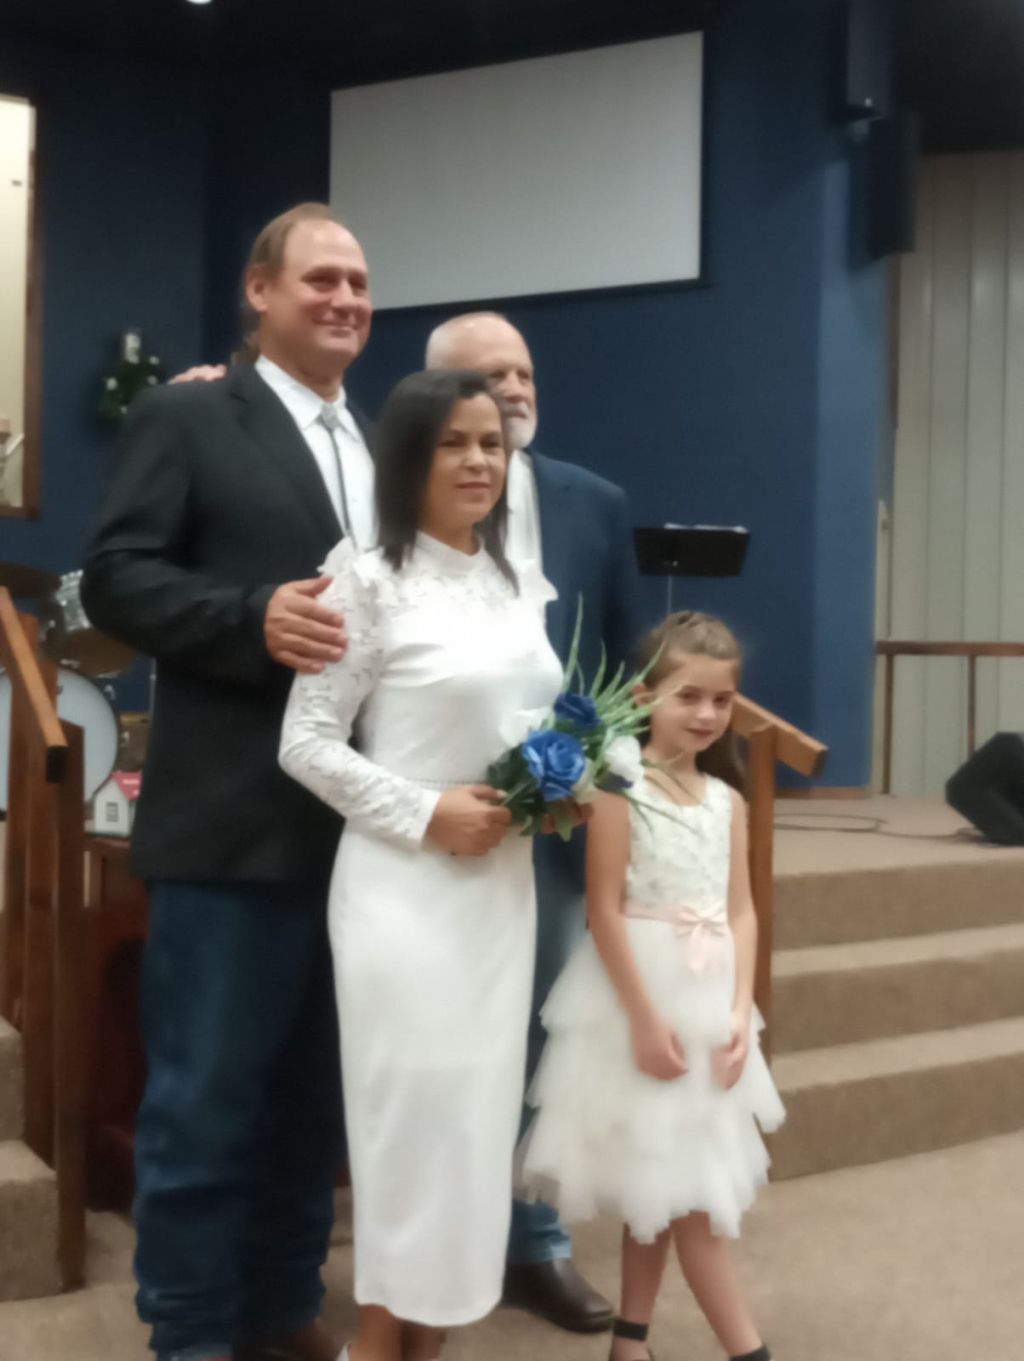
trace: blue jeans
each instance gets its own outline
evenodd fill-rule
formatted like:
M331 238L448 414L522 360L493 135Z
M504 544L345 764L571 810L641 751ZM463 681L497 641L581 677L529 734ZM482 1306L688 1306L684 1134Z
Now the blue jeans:
M551 834L535 839L534 858L538 914L536 959L527 1053L527 1086L533 1080L547 1036L539 1018L541 1007L584 929L586 920L582 862L582 837L578 832L568 846ZM513 1205L508 1252L509 1264L527 1264L567 1258L572 1254L571 1241L555 1210L542 1202L515 1201ZM524 1105L522 1129L523 1133L534 1111Z
M150 925L143 970L142 1018L148 1077L136 1129L137 1304L140 1318L152 1326L152 1347L163 1360L200 1361L246 1339L264 1338L302 1326L318 1314L323 1291L320 1277L333 1220L333 1188L344 1152L337 1023L326 919L326 884L197 884L161 882L150 885Z

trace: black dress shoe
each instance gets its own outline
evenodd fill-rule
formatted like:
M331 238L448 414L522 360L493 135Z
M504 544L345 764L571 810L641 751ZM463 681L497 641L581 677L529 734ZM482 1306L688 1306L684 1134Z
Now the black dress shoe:
M506 1269L503 1296L503 1304L526 1310L565 1330L582 1333L596 1333L610 1330L613 1319L612 1305L586 1282L570 1259L556 1259L551 1261L510 1265Z
M340 1361L341 1345L318 1319L317 1320L288 1334L272 1339L239 1343L234 1346L232 1354L233 1361Z

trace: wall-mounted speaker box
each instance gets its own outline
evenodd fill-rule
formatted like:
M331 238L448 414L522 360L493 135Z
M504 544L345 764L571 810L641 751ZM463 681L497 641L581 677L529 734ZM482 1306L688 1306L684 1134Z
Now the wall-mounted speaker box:
M906 112L899 112L887 117L875 119L868 124L865 157L867 251L874 258L911 251L914 245L916 206L916 174L918 158L919 131L916 116Z
M844 118L851 121L877 117L888 112L890 104L892 48L892 18L886 0L846 0L841 22L841 111Z
M974 753L946 783L946 801L990 841L1009 845L1024 845L1024 733L999 732Z

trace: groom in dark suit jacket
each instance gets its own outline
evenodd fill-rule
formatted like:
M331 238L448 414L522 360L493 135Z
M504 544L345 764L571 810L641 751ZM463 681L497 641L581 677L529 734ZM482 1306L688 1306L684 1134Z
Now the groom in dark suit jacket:
M636 563L627 498L620 488L577 465L548 458L532 448L538 419L533 364L525 339L505 318L493 313L472 313L453 318L433 331L427 347L427 367L476 368L488 373L507 401L511 446L508 481L508 552L513 565L535 560L558 591L558 599L548 606L547 632L564 665L568 658L580 599L584 607L579 659L587 678L595 675L603 645L613 668L626 659L639 632ZM542 1203L514 1203L505 1291L506 1301L526 1307L562 1327L583 1332L608 1330L612 1322L612 1306L587 1283L571 1262L571 1242L555 1211ZM538 905L537 955L528 1052L528 1080L533 1076L545 1040L539 1010L585 924L582 831L567 844L553 836L536 838L534 855Z
M340 829L334 814L280 771L277 760L280 724L293 670L317 670L344 651L343 621L319 605L317 567L345 530L361 531L373 465L346 405L342 378L367 341L371 312L365 259L357 242L321 205L303 205L269 224L255 244L246 282L260 358L232 370L226 382L162 388L138 402L124 430L117 466L85 565L82 602L95 624L157 659L152 733L133 839L134 866L150 887L150 925L143 976L143 1023L149 1073L136 1134L139 1310L161 1361L223 1361L256 1355L333 1361L340 1349L317 1321L343 1139L336 1021L325 913L327 884Z

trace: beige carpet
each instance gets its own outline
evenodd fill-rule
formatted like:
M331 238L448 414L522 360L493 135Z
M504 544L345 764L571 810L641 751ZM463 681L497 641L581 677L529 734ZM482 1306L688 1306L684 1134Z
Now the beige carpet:
M1024 1216L1024 1135L1017 1134L928 1155L778 1184L767 1190L750 1218L737 1253L758 1317L779 1361L1019 1361L1024 1355L1024 1298L1020 1278ZM95 1283L74 1297L0 1305L0 1358L4 1361L134 1361L147 1356L144 1332L134 1319L129 1271L131 1233L121 1222L102 1216L93 1221L92 1273ZM563 1335L522 1314L505 1310L455 1337L447 1354L456 1361L604 1361L606 1340ZM667 1278L652 1337L661 1361L718 1361L720 1353L674 1271ZM615 1291L617 1230L605 1223L577 1234L577 1258L597 1285ZM351 1250L343 1228L329 1264L329 1317L343 1331L353 1319L347 1296Z
M996 860L1024 866L1024 848L999 846L984 841L972 826L941 801L876 795L858 799L777 799L775 811L775 871L781 877L820 872L837 873L854 870L904 869L952 862L978 865Z

